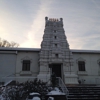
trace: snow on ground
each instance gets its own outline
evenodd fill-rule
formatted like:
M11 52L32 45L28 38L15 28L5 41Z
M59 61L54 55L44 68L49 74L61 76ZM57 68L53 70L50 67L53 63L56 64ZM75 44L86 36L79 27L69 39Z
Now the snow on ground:
M7 96L7 94L9 91L13 91L13 89L15 89L15 87L10 88L10 87L6 87L5 85L4 87L0 88L0 100L9 100L9 98L6 99L5 97ZM51 86L52 90L50 92L47 93L47 95L65 95L66 94L60 91L60 89L56 87L54 89ZM39 93L30 93L30 95L39 94ZM39 100L39 98L34 98L34 100ZM16 87L17 89L18 87ZM19 87L20 89L21 87ZM7 91L6 91L7 88ZM8 92L7 92L8 91ZM52 100L53 100L53 99Z
M66 94L62 92L58 89L60 88L55 87L54 90L50 91L47 95L64 95Z

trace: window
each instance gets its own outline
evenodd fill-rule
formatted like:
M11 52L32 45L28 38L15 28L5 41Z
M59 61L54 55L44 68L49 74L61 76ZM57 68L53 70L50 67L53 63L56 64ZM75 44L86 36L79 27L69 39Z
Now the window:
M30 60L23 60L22 69L22 71L30 71Z
M57 37L58 36L54 36L55 40Z
M55 33L58 31L54 30L54 34Z
M57 47L57 44L55 44L55 47Z
M98 63L100 67L100 62L98 62Z
M78 61L78 65L79 71L85 71L85 62L83 61Z
M55 54L55 57L58 58L58 54Z

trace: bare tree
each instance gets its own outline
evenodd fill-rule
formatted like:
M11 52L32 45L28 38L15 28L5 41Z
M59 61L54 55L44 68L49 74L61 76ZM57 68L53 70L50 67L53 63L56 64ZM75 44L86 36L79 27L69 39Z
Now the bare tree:
M11 47L13 47L17 44L16 43L12 41L11 43Z
M6 40L2 40L2 47L6 47L8 41Z
M6 47L11 47L11 45L8 41Z
M19 44L13 41L11 42L6 41L8 40L2 40L0 37L0 47L18 47L19 45Z

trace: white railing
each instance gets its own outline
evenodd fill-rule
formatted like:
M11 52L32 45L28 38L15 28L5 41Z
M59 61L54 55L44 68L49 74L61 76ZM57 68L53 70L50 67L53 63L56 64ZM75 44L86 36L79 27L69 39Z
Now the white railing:
M62 93L63 91L66 95L66 99L69 94L69 92L67 88L64 83L60 77L57 77L58 81L58 84L61 89L62 89Z

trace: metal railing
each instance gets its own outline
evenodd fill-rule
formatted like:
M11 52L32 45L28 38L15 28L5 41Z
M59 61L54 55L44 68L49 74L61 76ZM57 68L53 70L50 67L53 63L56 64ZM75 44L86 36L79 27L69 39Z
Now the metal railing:
M66 94L66 99L69 94L69 92L67 88L64 83L60 77L57 77L58 81L58 83L59 87L63 90L61 91Z

